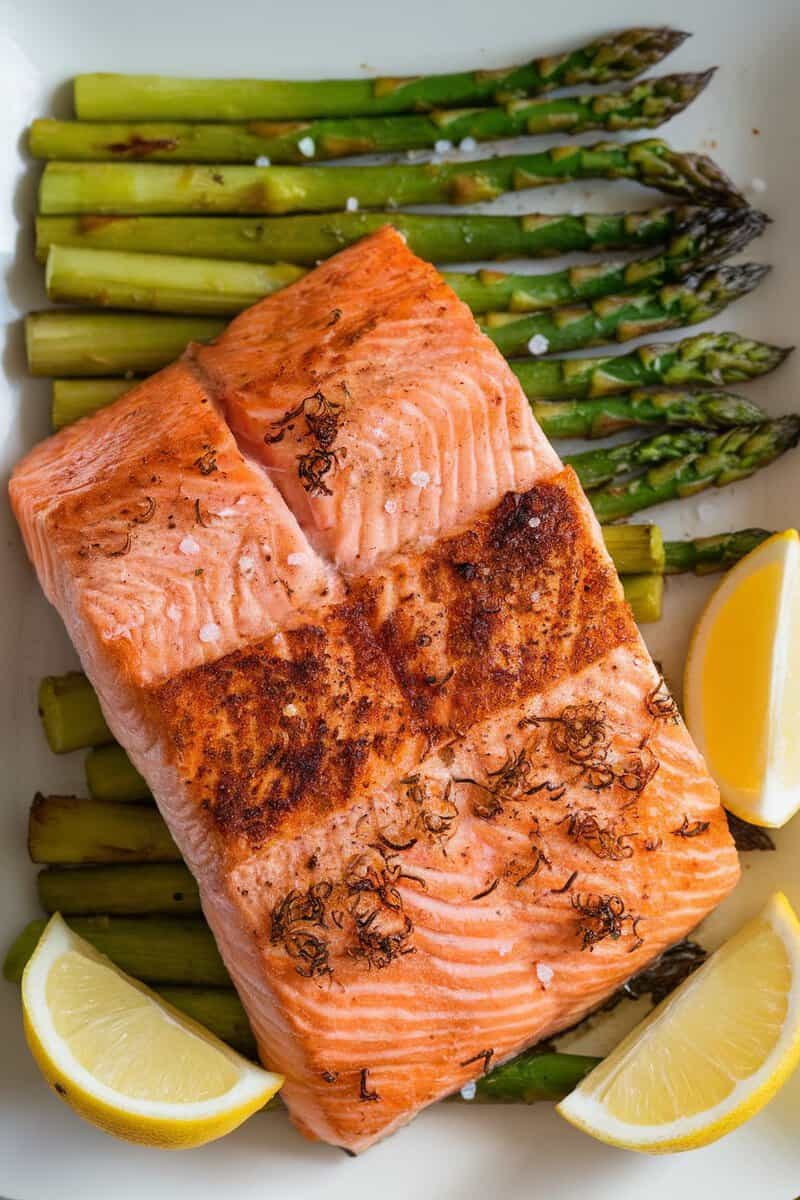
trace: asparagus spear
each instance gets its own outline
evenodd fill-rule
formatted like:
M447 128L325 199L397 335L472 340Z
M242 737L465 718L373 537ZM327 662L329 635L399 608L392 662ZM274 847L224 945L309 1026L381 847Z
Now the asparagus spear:
M663 592L663 574L646 573L642 574L625 576L622 580L624 596L633 611L634 619L640 624L652 623L659 620L662 612Z
M81 672L70 672L59 676L47 676L41 680L38 692L38 710L49 746L54 753L63 753L88 745L99 745L112 740L112 735L104 719L96 694Z
M27 315L25 325L29 369L33 375L103 375L116 372L156 370L179 357L190 341L208 341L221 332L226 323L219 318L170 316L130 313L103 313L63 310L49 310Z
M603 527L602 531L606 548L613 560L618 573L623 576L663 573L665 566L665 549L660 527L652 524L630 524Z
M649 386L717 386L759 377L772 371L783 362L791 350L751 340L731 332L722 333L710 332L679 341L642 346L623 356L591 358L514 361L510 363L526 394L532 401L575 399L610 396Z
M704 255L703 240L709 236L715 240L727 230L731 243L723 255L734 252L762 230L767 218L757 210L685 205L626 213L535 213L522 216L499 216L469 213L447 214L384 212L348 212L268 218L226 217L38 217L36 221L36 250L38 261L45 262L51 245L65 245L110 250L264 262L288 262L310 266L388 224L404 234L411 249L422 258L442 263L522 257L538 258L570 253L641 249L685 237L688 257Z
M666 432L648 438L638 439L608 447L593 449L565 456L564 461L575 469L584 488L589 489L600 487L619 476L634 472L643 467L648 467L686 457L703 451L708 441L708 432L698 429L686 429Z
M704 446L671 462L662 462L631 481L618 484L609 484L590 493L590 500L599 520L610 522L665 501L695 494L711 486L722 486L743 479L772 462L783 453L797 445L800 435L800 416L790 415L754 427L736 428L720 433L704 433Z
M546 312L524 317L510 313L490 313L481 326L505 356L521 355L528 350L532 353L561 352L609 343L614 340L621 342L659 331L700 323L716 315L731 303L755 289L769 271L769 267L756 264L716 267L654 291L648 288L635 292L609 296L586 303L566 306Z
M599 1062L599 1058L558 1053L539 1053L535 1048L495 1068L475 1081L475 1094L458 1093L451 1099L481 1103L532 1103L542 1100L557 1101L574 1089Z
M769 268L754 263L737 266L721 266L652 292L648 289L523 317L513 314L492 314L482 327L507 357L541 344L543 350L568 351L616 340L626 340L661 329L702 322L723 309L729 303L757 287ZM26 340L29 368L34 375L103 375L110 371L129 372L155 370L179 356L189 341L209 341L225 327L221 318L141 313L103 313L67 310L50 310L31 314L26 319Z
M62 753L85 747L100 745L113 741L113 737L103 717L97 696L85 675L81 672L74 671L59 675L42 677L38 691L38 711L49 746L56 753Z
M764 410L746 398L728 392L712 391L695 393L672 389L646 390L642 389L621 394L578 400L532 402L533 412L549 438L601 438L630 428L654 425L708 429L720 429L738 425L759 424L768 418ZM75 404L83 403L76 388ZM56 406L55 397L58 381L54 385L54 414ZM79 386L85 381L74 381ZM73 381L63 381L66 386Z
M54 432L85 416L89 415L108 404L133 387L139 381L133 378L78 378L53 380L51 412L51 420Z
M321 161L366 154L432 149L443 139L455 144L467 138L478 142L507 137L561 133L575 134L595 130L617 131L657 127L685 109L709 83L714 70L696 74L678 74L644 80L613 93L565 95L556 99L524 98L490 106L435 109L432 113L311 120L253 121L246 123L96 123L42 119L35 121L29 130L28 147L34 158L68 161L137 160L197 163L251 163L262 155L279 164Z
M50 300L89 303L99 306L165 312L227 315L236 313L301 275L301 269L287 265L267 266L246 261L231 261L52 245L47 256L46 285ZM575 267L544 274L504 274L496 270L483 270L470 274L444 272L444 277L459 297L477 313L492 311L530 312L640 288L654 289L678 280L739 250L764 229L764 215L748 210L743 220L741 210L716 210L718 215L692 221L670 239L663 253L626 263L617 261Z
M122 802L141 802L152 798L146 782L135 768L122 747L116 744L110 744L90 749L85 761L85 769L87 784L91 798L97 800L108 800Z
M590 147L569 144L534 153L463 162L358 166L298 166L273 167L123 163L47 163L38 192L41 214L272 214L337 211L354 197L362 208L436 203L469 204L492 199L504 193L588 179L625 179L697 202L742 207L746 201L719 167L705 156L678 152L658 138L629 143L602 142Z
M665 560L664 571L669 574L691 572L700 575L726 570L772 535L771 531L758 528L751 528L683 541L669 541L664 544Z
M180 855L158 811L151 805L117 804L59 796L44 796L39 794L35 798L30 811L28 844L31 861L45 865L69 864L82 865L130 862L165 863L180 862Z
M74 78L75 114L82 120L138 120L163 119L197 121L269 119L421 112L448 105L485 104L547 92L569 85L605 83L633 79L680 46L688 34L665 28L629 28L560 54L535 59L525 64L497 70L477 70L440 75L363 79L310 81L280 81L253 79L185 79L148 75L86 74Z
M60 912L65 915L173 915L184 916L201 914L197 884L184 864L151 864L69 867L49 867L39 873L37 883L39 899L42 907L48 913Z
M70 918L69 926L124 970L144 983L226 988L232 986L210 931L204 921L196 918L92 916ZM19 982L25 964L33 952L46 923L37 919L27 925L10 949L4 962L4 976L8 981Z

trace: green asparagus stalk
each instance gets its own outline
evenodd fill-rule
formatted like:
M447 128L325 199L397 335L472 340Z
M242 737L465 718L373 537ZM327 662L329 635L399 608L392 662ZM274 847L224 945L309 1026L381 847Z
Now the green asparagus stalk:
M721 333L709 332L675 342L642 346L623 356L592 358L511 361L510 366L517 376L527 396L534 401L576 399L610 396L652 386L720 386L760 377L772 371L783 362L791 350L751 340L731 332Z
M635 621L639 624L653 623L660 619L662 612L664 578L662 574L646 573L647 574L629 575L622 578L624 596L632 610Z
M668 431L648 438L638 439L608 447L593 449L565 456L564 462L572 466L585 489L597 488L609 483L617 477L638 471L642 468L654 466L703 452L708 442L708 432L697 429Z
M756 264L720 266L652 291L649 287L636 292L609 296L586 303L571 305L525 317L510 313L490 313L481 326L505 356L532 353L563 352L617 341L622 342L663 330L693 325L705 321L721 312L731 303L755 289L769 271L769 267Z
M758 528L751 528L683 541L669 541L664 544L665 559L664 572L670 574L689 572L701 575L727 570L772 535L771 531ZM627 528L622 526L613 528Z
M74 864L83 865L133 862L152 863L171 863L180 861L180 855L158 811L152 805L116 804L68 797L36 795L31 808L29 822L29 852L32 862L44 865Z
M360 166L302 166L273 167L123 163L47 163L39 189L39 210L44 215L77 214L280 214L342 210L353 199L363 208L438 203L471 204L492 199L509 192L590 179L627 179L692 201L741 207L746 201L719 167L705 156L678 152L659 139L628 143L603 142L590 147L569 144L534 153L462 162Z
M47 256L46 285L49 299L95 304L99 306L192 314L236 313L302 277L305 269L290 264L231 263L166 256L163 261L157 256L53 246Z
M456 1094L451 1099L482 1104L534 1103L540 1101L558 1101L574 1089L589 1072L599 1063L600 1059L588 1056L553 1053L538 1053L535 1048L481 1076L475 1082L475 1093L471 1095L471 1088Z
M476 70L439 75L344 80L286 81L251 79L185 79L148 75L86 74L74 78L75 111L80 120L147 120L158 119L200 121L342 117L428 111L443 106L502 103L510 99L540 94L570 85L599 84L635 78L677 48L688 35L672 29L632 28L595 40L572 51L535 59L526 64L498 70Z
M47 913L60 912L66 916L107 915L158 915L195 916L201 913L197 884L184 864L157 863L151 864L69 867L49 867L39 873L37 884L40 904Z
M688 258L705 255L704 240L711 236L714 243L727 232L731 245L718 258L734 252L762 230L767 218L755 210L685 205L625 213L535 213L522 216L501 216L467 213L346 212L269 218L231 217L38 217L36 223L36 250L38 261L45 262L52 244L119 251L263 262L285 262L311 266L388 224L404 234L412 251L431 262L446 263L526 257L539 258L578 252L634 251L685 238L682 250Z
M97 800L130 803L145 801L152 798L146 782L135 768L122 747L114 743L94 748L89 751L85 761L86 780L91 798Z
M609 484L590 493L589 499L600 521L608 523L657 504L695 494L712 486L720 487L747 477L770 463L797 444L800 439L800 416L790 415L754 427L736 428L720 433L705 433L703 447L671 462L664 462L647 470L644 474L628 482Z
M655 128L682 111L706 88L714 70L696 74L679 74L647 79L613 93L565 95L556 99L524 98L486 107L448 108L425 113L312 120L253 121L246 123L96 123L42 119L35 121L29 132L29 150L35 158L68 161L136 160L196 163L250 163L262 156L277 164L291 164L369 154L434 149L444 140L451 144L468 139L478 142L523 135L574 134L597 130L616 131Z
M717 267L654 291L647 290L599 299L588 304L567 306L525 317L514 314L492 314L482 327L504 354L510 356L541 345L541 351L563 352L619 340L628 340L650 332L702 322L723 310L730 303L757 287L770 268L755 264ZM52 310L30 314L25 321L29 368L34 375L100 375L110 373L154 370L179 356L189 341L209 341L225 327L220 318L201 316L188 317L145 313L103 313L66 310Z
M27 315L25 325L29 369L33 375L102 375L132 371L155 371L179 357L190 341L208 341L221 332L226 323L218 318L196 316L190 317L129 313L101 313L65 310L50 310Z
M267 266L246 261L239 262L53 245L47 253L46 283L49 299L125 309L176 313L232 315L300 276L301 268L287 265ZM729 210L723 215L696 221L671 238L663 253L626 263L617 261L578 266L545 274L505 274L493 269L469 274L444 272L444 277L459 297L477 314L494 310L527 313L643 288L650 291L674 282L739 250L765 227L764 215L749 210L745 220L739 210Z
M212 935L205 922L198 918L93 916L69 918L70 927L113 961L123 970L146 984L230 988L230 979L221 959ZM9 951L4 962L4 976L8 981L19 982L25 964L33 952L46 923L43 919L28 923Z
M721 429L735 426L760 424L768 418L764 410L746 398L728 392L714 391L693 393L675 389L643 390L582 400L546 401L532 401L533 413L549 438L599 438L632 428L656 425L682 428ZM54 383L54 413L56 408L55 395L58 383ZM82 404L82 399L76 394L75 405ZM79 386L85 381L73 381Z
M70 378L54 380L52 390L51 419L53 430L56 431L85 416L90 415L110 403L129 390L140 380L133 378Z
M49 746L54 753L65 753L85 746L100 745L113 739L104 718L96 694L81 672L70 672L59 676L49 676L42 679L38 691L38 710Z
M97 746L113 741L113 737L103 717L97 695L83 672L72 671L61 675L43 677L39 685L38 694L38 711L49 746L56 753L62 753L86 747Z

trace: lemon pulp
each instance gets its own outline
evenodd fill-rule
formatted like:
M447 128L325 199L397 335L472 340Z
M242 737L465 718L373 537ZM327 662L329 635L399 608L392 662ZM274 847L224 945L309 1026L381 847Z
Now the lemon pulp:
M769 719L773 657L772 653L773 635L778 615L783 574L780 561L772 561L757 569L732 592L717 612L706 645L702 689L702 717L706 757L722 788L727 780L735 780L740 789L756 792L764 776L767 751L766 729Z
M98 1081L133 1099L173 1102L196 1102L211 1099L229 1092L238 1079L237 1069L212 1046L183 1026L164 1019L164 1012L148 994L139 991L107 965L70 950L54 962L46 981L46 1001L57 1034L67 1043L74 1058Z

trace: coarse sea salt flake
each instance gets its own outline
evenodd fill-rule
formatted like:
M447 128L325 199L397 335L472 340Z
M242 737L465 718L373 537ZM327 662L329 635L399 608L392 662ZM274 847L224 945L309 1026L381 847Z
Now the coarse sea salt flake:
M460 1094L463 1100L468 1101L472 1101L476 1095L477 1086L475 1081L470 1081L463 1086L460 1090Z
M541 524L541 519L537 516L532 516L528 521L528 525L532 528L538 528Z
M462 139L459 144L459 150L466 152L474 152L477 148L477 143L476 139L470 136L467 136Z
M541 598L541 593L537 590L531 591L530 598L531 604L535 605L539 602Z
M763 178L755 177L751 181L750 186L751 190L756 193L763 193L767 191L767 183Z
M452 142L446 139L440 139L435 142L434 149L437 154L444 154L453 149L453 145Z
M536 963L536 975L545 990L552 981L554 974L553 968L546 964L542 963Z
M175 604L171 604L167 610L167 616L171 621L176 622L181 618L181 609Z
M265 155L261 155L256 158L255 163L255 167L267 167L271 166L271 161L269 157Z
M306 554L299 552L292 552L287 557L287 564L294 566L300 565L306 561Z
M213 622L205 623L200 629L198 636L200 641L204 643L210 643L219 640L221 633L220 626Z
M297 707L292 703L287 703L283 709L283 715L289 718L297 717L299 711Z
M255 561L251 556L243 555L238 559L238 564L240 571L244 574L251 573L255 567Z
M388 498L384 503L384 509L388 514L392 514L396 512L397 508L397 504L395 500Z
M410 480L413 485L420 488L426 487L430 482L430 476L428 472L423 470L417 470L410 475Z
M194 555L200 552L200 545L193 536L187 534L182 538L178 548L181 553L188 555Z
M529 341L527 345L528 350L531 355L538 356L546 353L549 347L549 341L543 334L535 334Z
M305 136L297 142L298 148L303 156L310 158L314 156L316 150L314 139L309 136Z
M351 196L346 199L345 207L347 212L356 212L359 208L359 202L358 198L354 196Z

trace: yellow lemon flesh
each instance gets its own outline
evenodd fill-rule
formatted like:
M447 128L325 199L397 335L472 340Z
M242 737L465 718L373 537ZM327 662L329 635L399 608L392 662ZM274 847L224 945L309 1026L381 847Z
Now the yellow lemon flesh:
M124 973L71 930L57 913L49 922L22 978L22 998L26 1034L31 1051L50 1085L79 1115L120 1138L164 1148L183 1148L201 1145L229 1132L266 1104L282 1084L283 1079L254 1065Z
M795 529L770 537L735 566L713 594L695 629L687 662L684 689L687 724L719 786L725 806L746 821L779 828L800 808L800 738L797 733L800 721L800 540Z
M800 924L783 894L775 894L761 915L749 922L644 1021L557 1108L563 1117L600 1140L627 1149L658 1153L702 1147L729 1132L760 1110L783 1084L800 1061Z

